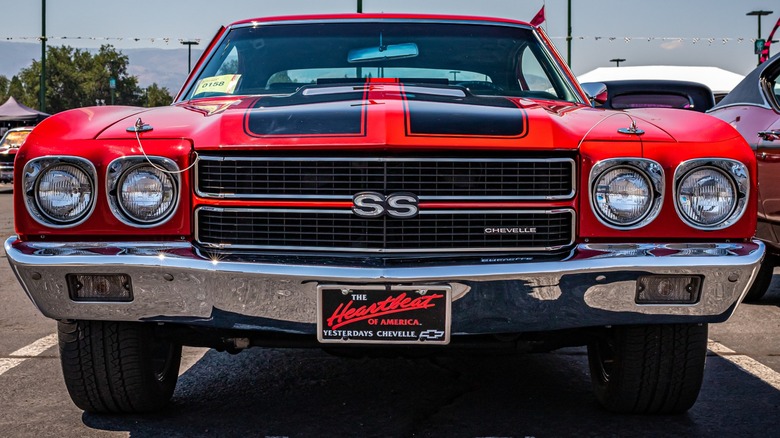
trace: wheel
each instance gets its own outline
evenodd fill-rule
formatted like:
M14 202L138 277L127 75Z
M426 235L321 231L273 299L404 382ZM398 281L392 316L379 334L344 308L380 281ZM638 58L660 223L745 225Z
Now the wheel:
M58 322L59 349L65 383L73 402L84 411L95 413L137 413L157 410L165 406L172 396L177 381L182 349L181 345L157 338L153 334L152 327L139 323L88 321Z
M669 414L686 412L695 402L701 386L707 347L707 325L696 325L677 324L671 325L629 326L606 329L604 334L587 346L591 377L596 398L609 411L623 413L646 414Z
M769 288L772 281L774 268L777 263L777 258L767 255L762 262L757 275L753 283L742 301L749 302L754 302L760 300L765 295Z

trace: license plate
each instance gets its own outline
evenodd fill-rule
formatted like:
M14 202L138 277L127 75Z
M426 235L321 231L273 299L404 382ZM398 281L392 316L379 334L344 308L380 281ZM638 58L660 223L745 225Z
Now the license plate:
M450 286L383 286L319 285L318 290L318 340L323 343L348 343L415 344L448 344L450 339L451 291Z

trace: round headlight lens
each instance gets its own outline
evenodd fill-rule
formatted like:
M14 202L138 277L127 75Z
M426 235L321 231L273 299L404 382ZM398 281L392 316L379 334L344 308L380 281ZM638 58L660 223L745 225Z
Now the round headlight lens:
M692 170L679 181L677 193L677 204L682 217L696 226L716 226L729 218L733 212L737 203L737 191L731 178L721 170L709 167Z
M118 203L123 212L132 220L142 223L150 223L162 221L172 212L175 206L176 194L176 185L171 175L148 165L142 165L129 169L118 183Z
M649 179L640 171L632 167L613 167L600 175L595 181L593 195L595 210L602 219L612 225L619 226L630 226L640 221L648 214L653 202L653 193Z
M70 164L58 164L48 168L39 176L35 193L35 198L39 211L49 220L58 225L66 225L75 223L84 218L89 212L94 201L94 188L93 183L88 174L78 166Z

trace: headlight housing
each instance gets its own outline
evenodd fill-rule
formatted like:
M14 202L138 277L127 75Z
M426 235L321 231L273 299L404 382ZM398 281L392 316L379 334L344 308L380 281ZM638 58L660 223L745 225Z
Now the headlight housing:
M23 177L23 185L25 193L25 204L32 217L41 224L52 227L65 228L77 225L85 221L94 210L97 193L95 167L88 161L82 158L62 156L64 157L43 157L32 160L26 164Z
M123 157L112 162L109 166L107 181L107 190L109 194L109 203L115 216L124 223L137 227L148 227L160 225L168 220L176 209L178 202L179 181L178 168L172 160L160 157Z
M749 183L746 167L741 163L732 160L714 159L700 159L683 162L675 172L675 206L679 215L683 221L694 228L707 230L722 229L734 224L743 214L746 208L749 188Z
M663 168L657 163L651 160L641 159L612 159L597 163L591 171L590 182L591 206L598 219L607 226L620 229L635 229L649 224L659 214L664 188Z

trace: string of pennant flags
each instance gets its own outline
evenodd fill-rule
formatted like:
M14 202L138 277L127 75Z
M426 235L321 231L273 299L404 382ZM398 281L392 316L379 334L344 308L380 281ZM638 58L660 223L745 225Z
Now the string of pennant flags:
M711 37L704 38L700 37L616 37L612 36L608 37L600 36L573 36L572 40L589 40L613 42L620 41L627 43L634 41L643 41L650 42L654 41L669 42L679 42L683 43L688 42L692 44L705 43L711 45L715 43L726 44L734 42L738 44L748 41L754 43L757 38L753 38ZM566 37L551 37L551 39L566 39Z
M46 41L59 40L75 40L98 41L123 41L146 42L156 43L157 42L162 42L166 44L172 42L194 41L200 43L202 39L196 38L186 38L160 37L93 37L71 36L47 36ZM33 41L40 42L43 38L40 36L25 36L3 37L0 36L0 40L11 41Z
M676 41L682 43L690 43L694 45L701 43L711 45L716 43L724 45L731 43L735 43L740 44L744 42L754 43L757 38L729 37L683 37L627 36L623 37L611 36L573 36L572 39L582 41L586 40L630 43L636 41L642 41L649 42L656 41L667 42ZM155 43L161 42L165 44L172 42L194 41L200 43L201 39L196 38L190 39L174 37L96 37L71 36L48 36L46 41L60 40L112 41L150 42ZM26 36L4 37L0 36L0 40L11 41L32 41L41 42L41 36ZM565 40L566 36L551 36L550 38L554 40Z

